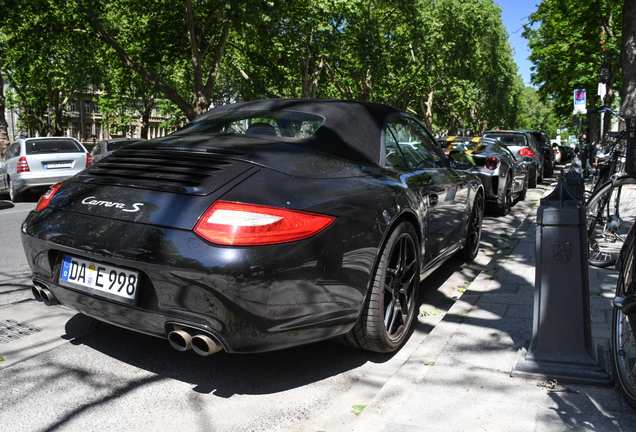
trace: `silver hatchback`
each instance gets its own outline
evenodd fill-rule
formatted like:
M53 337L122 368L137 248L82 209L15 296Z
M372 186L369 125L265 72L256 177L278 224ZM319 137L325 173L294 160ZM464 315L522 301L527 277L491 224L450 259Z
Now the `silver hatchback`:
M45 191L49 186L62 181L76 174L92 164L92 159L84 146L76 139L69 137L43 137L39 138L20 138L10 144L0 162L0 193L8 193L11 201L16 202L21 200L25 192L32 189Z

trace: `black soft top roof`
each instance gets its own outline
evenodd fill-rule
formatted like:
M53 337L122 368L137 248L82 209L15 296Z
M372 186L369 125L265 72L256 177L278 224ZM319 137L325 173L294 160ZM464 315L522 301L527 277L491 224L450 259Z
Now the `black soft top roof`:
M281 99L261 100L225 105L213 109L194 121L198 121L218 115L224 115L231 112L264 110L301 112L322 116L325 120L323 124L311 137L300 139L292 139L280 137L267 137L266 139L286 142L308 148L343 159L363 163L379 164L381 151L381 134L384 121L389 114L396 113L403 115L409 115L396 108L381 104L332 99L309 99Z

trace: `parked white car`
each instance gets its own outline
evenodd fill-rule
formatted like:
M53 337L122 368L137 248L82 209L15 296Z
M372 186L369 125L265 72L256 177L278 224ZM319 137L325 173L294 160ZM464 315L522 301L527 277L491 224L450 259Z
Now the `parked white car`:
M27 190L40 190L45 191L49 186L62 181L76 174L92 164L92 158L84 146L76 139L69 137L51 137L31 138L21 137L9 145L0 162L0 194L8 193L12 202L20 201Z

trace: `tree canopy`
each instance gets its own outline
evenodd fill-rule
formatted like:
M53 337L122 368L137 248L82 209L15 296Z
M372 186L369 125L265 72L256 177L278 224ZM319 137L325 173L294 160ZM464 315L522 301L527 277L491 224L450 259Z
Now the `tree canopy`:
M455 133L461 126L477 133L492 127L513 128L524 92L501 19L501 8L491 0L385 0L378 2L358 0L185 0L178 2L167 0L8 0L1 5L3 32L0 36L0 59L26 114L23 122L39 123L39 130L57 134L64 121L64 106L73 93L84 90L90 81L108 94L101 107L122 106L125 100L138 102L141 108L156 103L190 121L209 109L215 97L234 102L240 89L245 99L326 97L379 102L399 107L418 115L435 133ZM42 111L54 107L53 125L49 127ZM113 119L118 109L111 109Z
M533 64L532 82L538 86L540 95L544 100L549 98L554 105L556 113L563 119L571 118L573 107L573 96L574 90L585 88L589 106L610 105L614 102L617 90L621 88L620 60L621 56L622 16L623 0L543 0L538 6L537 11L530 15L529 23L524 26L524 37L528 39L528 45L531 50L530 60ZM597 94L598 86L597 71L605 59L612 67L612 73L607 84L608 91L604 101L598 100ZM593 139L598 140L598 125L595 116L590 119Z

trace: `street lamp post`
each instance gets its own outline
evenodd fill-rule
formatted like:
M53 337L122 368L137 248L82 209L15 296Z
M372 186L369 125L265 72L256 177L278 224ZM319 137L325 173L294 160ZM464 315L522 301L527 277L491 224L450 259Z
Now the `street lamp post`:
M597 73L597 77L599 82L599 89L598 93L601 98L602 104L604 107L605 103L606 86L611 76L611 68L609 64L608 64L603 57L603 62L599 69ZM602 142L603 138L604 126L604 113L601 113L600 126L600 141Z
M218 107L222 105L222 100L218 92L213 101L214 105L214 107Z
M609 64L604 60L597 73L597 75L598 81L603 84L607 84L610 78L611 74L611 68Z

